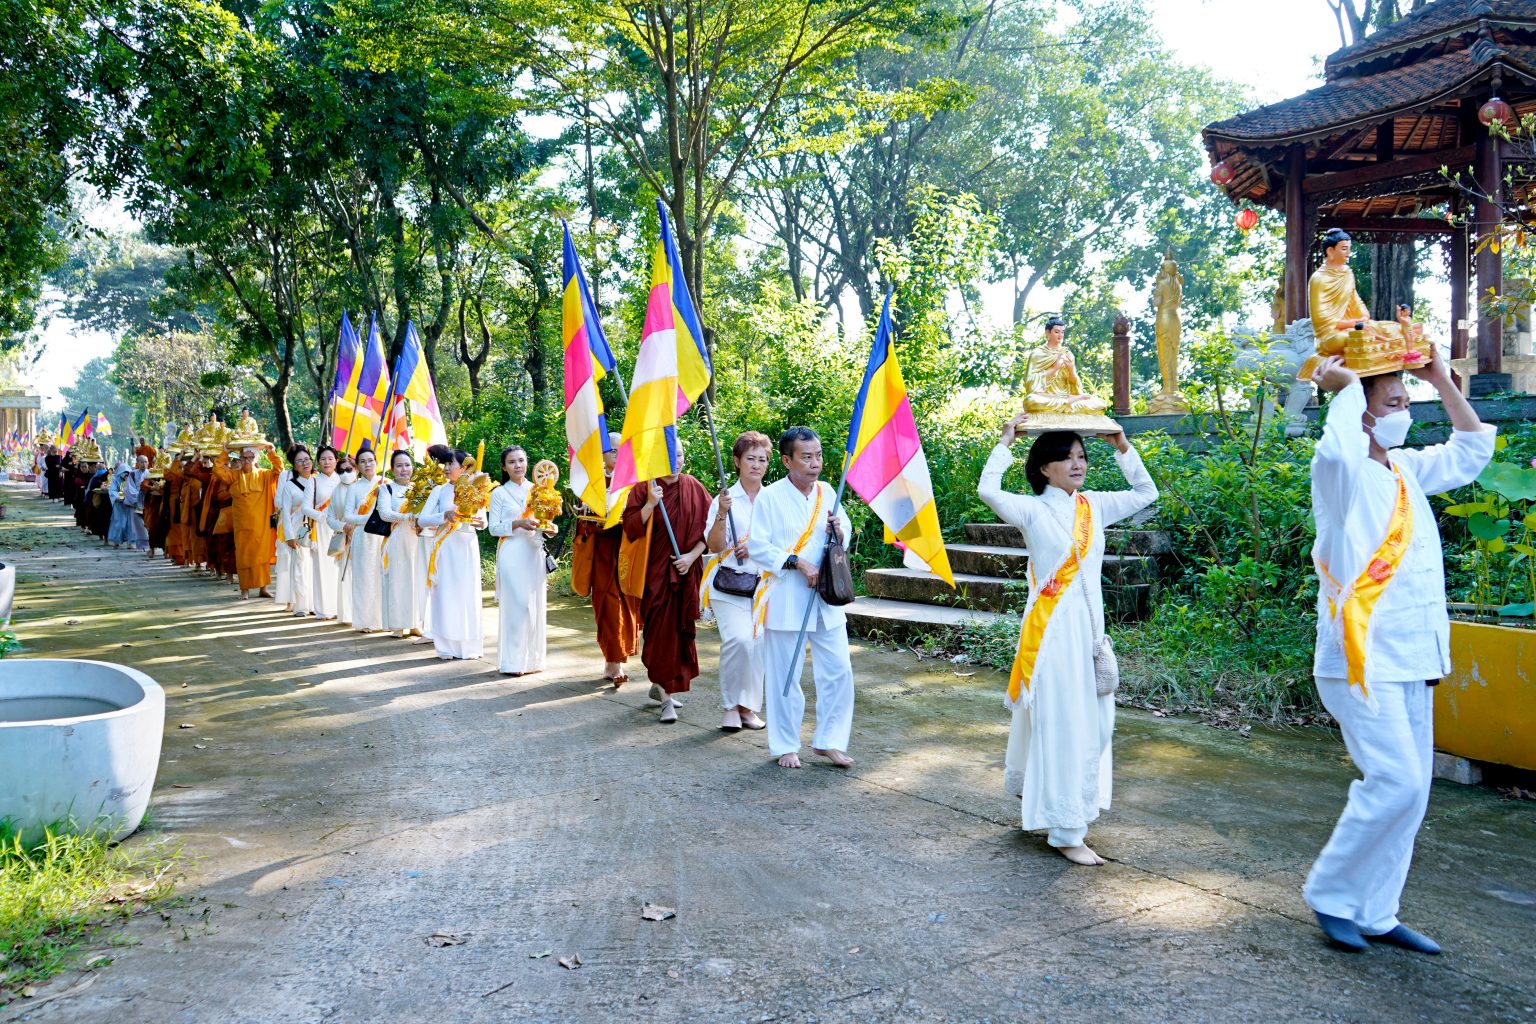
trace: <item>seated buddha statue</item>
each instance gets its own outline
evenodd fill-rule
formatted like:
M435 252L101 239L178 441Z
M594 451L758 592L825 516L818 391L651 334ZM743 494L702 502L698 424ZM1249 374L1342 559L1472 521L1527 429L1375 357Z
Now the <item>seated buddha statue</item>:
M1344 355L1351 332L1358 329L1364 332L1364 342L1374 348L1398 352L1411 357L1423 338L1423 326L1412 322L1406 307L1400 307L1396 322L1372 320L1369 310L1357 291L1355 276L1348 264L1351 248L1351 236L1341 229L1334 228L1325 233L1323 241L1325 262L1311 277L1309 285L1309 305L1318 356Z
M1026 373L1025 411L1034 414L1081 415L1104 415L1109 406L1108 402L1096 396L1083 393L1073 357L1064 344L1065 321L1058 317L1053 317L1046 322L1045 345L1030 352Z

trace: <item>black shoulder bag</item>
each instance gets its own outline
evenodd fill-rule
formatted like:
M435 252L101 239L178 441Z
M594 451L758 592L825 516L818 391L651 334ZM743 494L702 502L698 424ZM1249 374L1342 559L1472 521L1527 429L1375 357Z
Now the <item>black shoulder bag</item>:
M377 491L374 496L374 503L373 508L363 528L366 534L384 537L390 536L393 524L383 519L379 510L379 496ZM379 485L384 487L389 485Z

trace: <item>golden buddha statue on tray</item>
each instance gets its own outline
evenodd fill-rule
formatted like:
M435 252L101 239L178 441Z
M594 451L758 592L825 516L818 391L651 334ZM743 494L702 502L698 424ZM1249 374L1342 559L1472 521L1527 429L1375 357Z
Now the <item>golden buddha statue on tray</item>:
M1030 353L1026 369L1025 409L1030 418L1024 429L1028 432L1067 429L1083 432L1117 432L1122 428L1105 415L1110 405L1105 399L1084 392L1076 370L1074 357L1064 344L1065 322L1061 317L1053 317L1046 321L1045 344Z
M1323 235L1325 262L1311 277L1308 290L1311 322L1316 341L1316 353L1303 364L1297 378L1308 379L1328 356L1342 355L1348 367L1363 376L1421 367L1431 361L1423 339L1423 325L1411 321L1409 308L1400 305L1396 322L1371 320L1369 310L1357 290L1355 276L1348 264L1351 248L1351 235L1335 227Z

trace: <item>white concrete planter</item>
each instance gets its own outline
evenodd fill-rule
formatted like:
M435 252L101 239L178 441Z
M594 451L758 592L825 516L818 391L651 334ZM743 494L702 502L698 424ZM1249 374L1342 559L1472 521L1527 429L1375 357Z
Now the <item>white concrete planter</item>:
M119 839L135 831L144 817L156 776L164 727L165 697L162 688L144 673L115 664L80 660L12 658L0 660L0 818L31 834L50 824L72 819L79 828L106 828Z
M14 565L0 563L0 629L8 626L11 618L14 597L16 569Z

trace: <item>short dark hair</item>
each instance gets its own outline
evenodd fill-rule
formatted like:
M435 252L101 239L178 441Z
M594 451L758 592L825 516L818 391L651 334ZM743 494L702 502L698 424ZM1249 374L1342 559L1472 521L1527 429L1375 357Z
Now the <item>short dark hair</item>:
M396 459L402 455L408 458L414 467L415 460L412 452L403 449L393 451L390 456L389 461L389 465L392 470Z
M1070 455L1074 444L1082 445L1082 438L1076 431L1056 430L1043 433L1032 443L1026 459L1025 470L1026 480L1036 495L1042 494L1048 484L1043 472L1044 466L1067 459Z
M431 445L427 450L427 455L440 465L463 464L468 460L469 456L466 451L452 448L442 444Z
M793 455L795 443L799 442L820 441L819 437L815 431L805 426L792 426L782 433L778 443L778 449L781 456L787 458Z
M1330 228L1323 236L1322 243L1325 254L1330 249L1343 242L1352 241L1352 236L1346 231L1340 228Z
M328 451L340 462L341 456L335 447L328 445L321 445L315 451L313 455L314 460L317 464L320 457Z
M293 465L299 453L309 454L309 450L306 445L299 443L295 443L288 448L286 452L287 459L290 465Z

